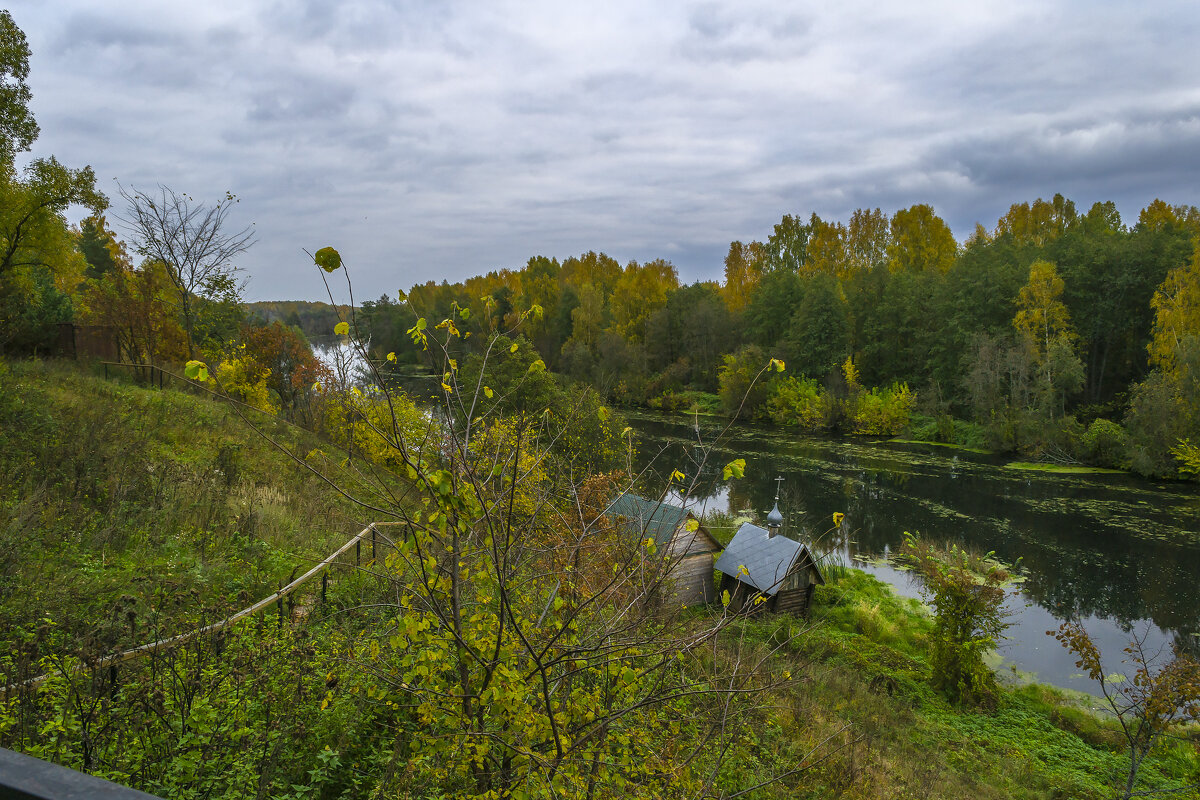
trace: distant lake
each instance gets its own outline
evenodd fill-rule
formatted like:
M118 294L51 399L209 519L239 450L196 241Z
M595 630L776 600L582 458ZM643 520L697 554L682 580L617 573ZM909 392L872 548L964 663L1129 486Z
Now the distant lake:
M901 546L906 529L936 542L956 542L1018 565L1025 580L1008 603L1012 624L999 651L1005 662L1043 682L1095 692L1091 682L1079 674L1074 658L1046 633L1069 617L1080 618L1101 649L1108 669L1116 672L1130 631L1146 632L1151 650L1177 643L1200 652L1200 485L1149 481L1126 475L1058 475L1005 468L1005 459L932 446L892 444L882 440L803 436L767 426L735 425L701 468L695 463L703 453L696 440L714 441L722 423L675 416L630 414L630 423L640 436L637 468L649 468L646 491L661 490L674 468L699 480L687 502L724 511L754 510L761 518L772 506L778 475L784 478L780 505L786 520L785 534L810 543L833 560L852 563L894 586L903 595L920 597L919 585L909 575L878 561ZM851 523L850 539L824 538L834 512L845 512ZM745 479L721 481L722 466L738 457L747 459Z

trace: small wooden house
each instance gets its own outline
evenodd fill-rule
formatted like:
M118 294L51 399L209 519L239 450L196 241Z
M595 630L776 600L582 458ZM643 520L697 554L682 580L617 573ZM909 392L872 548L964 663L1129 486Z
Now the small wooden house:
M752 612L763 611L806 615L815 586L825 582L815 558L804 544L778 534L782 518L776 508L768 518L768 529L747 523L741 526L716 563L716 568L722 575L720 590L730 592L730 609L734 611L745 609Z
M654 539L656 553L670 557L666 560L667 578L671 589L662 599L688 606L712 602L716 597L714 582L713 562L722 547L691 512L671 504L626 493L616 498L605 512L608 517L621 519L621 523L637 542ZM687 524L694 519L695 526Z

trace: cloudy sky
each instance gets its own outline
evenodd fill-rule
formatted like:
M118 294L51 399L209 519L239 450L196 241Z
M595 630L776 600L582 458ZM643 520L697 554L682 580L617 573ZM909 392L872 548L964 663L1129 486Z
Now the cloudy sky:
M730 240L764 239L785 212L845 220L856 207L896 208L930 202L962 240L979 220L990 228L1012 203L1063 193L1084 210L1097 200L1114 200L1128 223L1150 199L1200 205L1200 6L1187 2L822 3L748 2L476 2L208 0L187 6L155 0L9 0L8 7L30 41L34 111L43 131L32 155L54 154L70 166L91 164L105 192L160 183L205 200L232 191L241 198L234 221L255 226L259 242L243 258L250 299L319 299L325 290L302 250L335 245L350 266L360 300L432 279L452 281L499 267L519 267L533 254L563 257L595 249L626 260L671 259L685 280L718 278Z

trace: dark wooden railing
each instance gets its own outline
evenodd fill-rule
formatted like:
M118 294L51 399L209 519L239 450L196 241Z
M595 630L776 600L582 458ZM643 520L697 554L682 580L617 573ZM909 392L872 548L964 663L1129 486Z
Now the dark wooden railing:
M0 797L16 800L161 800L155 796L81 772L6 749L0 748Z

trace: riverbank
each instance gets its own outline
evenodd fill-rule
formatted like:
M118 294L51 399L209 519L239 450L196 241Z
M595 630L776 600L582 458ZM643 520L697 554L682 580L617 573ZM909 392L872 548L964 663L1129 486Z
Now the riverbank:
M918 601L896 595L887 585L856 569L835 569L836 579L816 591L811 626L798 635L790 649L811 662L805 702L815 718L842 718L863 734L855 756L832 768L832 774L854 775L854 786L873 790L849 796L1017 798L1052 797L1107 797L1127 766L1125 741L1116 722L1097 713L1088 697L1039 684L1002 686L996 709L988 711L954 708L929 685L928 637L933 623ZM1168 789L1200 779L1200 728L1194 726L1181 739L1168 743L1144 767L1145 788ZM766 641L779 641L803 628L794 621L766 619L750 623ZM1195 791L1177 796L1197 797Z

